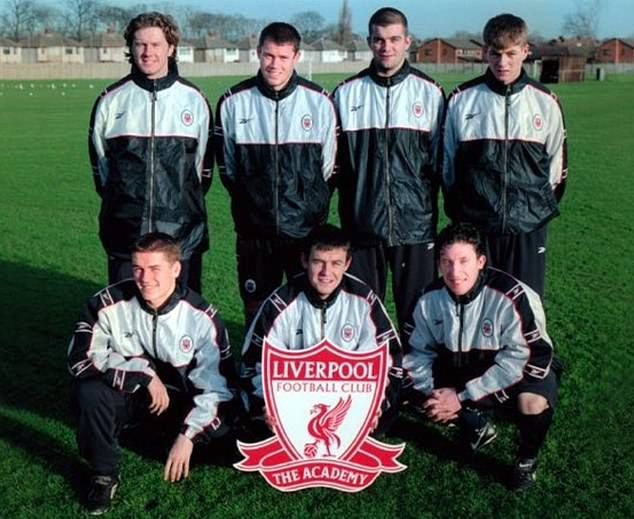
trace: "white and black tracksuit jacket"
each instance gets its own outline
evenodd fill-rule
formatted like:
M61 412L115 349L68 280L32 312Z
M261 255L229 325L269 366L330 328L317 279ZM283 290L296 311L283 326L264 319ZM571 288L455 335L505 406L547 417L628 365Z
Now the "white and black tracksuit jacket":
M548 375L553 357L552 342L545 329L545 317L540 298L533 290L507 273L488 267L482 271L476 285L468 295L458 297L452 294L440 279L428 287L416 306L412 322L406 327L410 335L403 366L413 382L414 389L428 396L434 388L434 363L439 362L456 373L477 367L481 371L466 383L464 390L457 394L460 401L482 402L487 399L494 403L502 403L509 399L509 389L522 381L540 381Z
M279 288L263 303L246 336L242 352L241 375L253 403L253 396L259 404L263 397L261 374L262 346L265 338L274 346L281 349L302 350L313 346L325 339L341 348L353 351L365 351L372 350L388 342L391 361L389 375L390 381L386 393L389 405L396 404L402 376L402 350L399 337L381 301L366 284L351 275L345 274L339 287L325 300L320 299L310 284L306 274L301 274Z
M315 227L326 222L330 197L328 182L333 174L335 165L337 121L334 106L323 89L293 73L287 86L278 92L270 88L259 74L229 89L218 101L216 116L215 139L216 156L222 181L231 196L231 208L237 234L245 239L302 239Z
M566 134L562 112L556 96L544 86L533 80L523 71L518 79L510 85L503 85L488 69L485 74L461 85L454 90L448 99L443 134L443 172L442 177L446 214L454 221L471 222L487 233L508 234L529 233L541 227L559 214L558 203L563 195L567 173L567 157Z
M184 259L189 259L193 253L201 253L208 249L207 217L204 197L210 186L213 167L213 147L207 144L213 130L213 119L207 100L198 88L180 77L175 64L171 62L168 75L156 80L149 79L134 66L130 75L107 87L97 100L92 110L89 134L89 151L96 189L102 200L100 215L100 238L108 255L125 259L129 258L132 244L143 234L156 231L168 233L180 242Z
M340 131L338 162L339 213L343 227L351 232L356 244L398 246L431 242L435 238L439 179L436 162L444 102L444 94L440 86L430 78L405 62L402 68L391 77L380 77L372 66L341 83L332 93L340 120Z
M141 299L134 280L125 280L101 290L89 300L76 324L75 331L68 350L68 367L72 376L78 379L99 378L114 390L131 393L145 387L156 374L166 386L170 386L192 397L195 405L185 419L181 432L194 442L207 440L206 434L217 428L220 420L218 411L219 405L234 398L229 384L235 384L235 373L228 336L215 308L204 301L202 297L186 288L177 287L175 292L159 311L153 310Z

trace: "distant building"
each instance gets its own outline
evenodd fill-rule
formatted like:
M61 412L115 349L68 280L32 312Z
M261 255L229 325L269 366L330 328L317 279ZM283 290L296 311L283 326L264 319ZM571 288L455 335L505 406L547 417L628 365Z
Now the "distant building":
M84 63L84 48L80 42L46 29L43 33L36 34L20 41L19 44L22 50L22 63Z
M195 61L209 63L228 63L240 61L240 55L239 44L230 43L220 38L213 33L208 33L207 35L197 40L195 46ZM257 62L257 54L256 59Z
M18 43L12 40L5 38L0 37L0 63L9 64L21 63L22 55L21 50L22 50Z
M348 52L345 48L329 39L323 38L311 43L311 45L317 54L317 62L326 63L337 63L342 62L347 58Z
M613 63L617 64L624 63L634 63L634 39L616 38L612 38L604 41L598 46L595 55L595 61L602 63Z
M239 61L242 62L254 63L259 61L257 54L258 39L255 35L251 35L251 36L244 38L237 43L237 47L239 51Z
M584 81L585 77L585 65L588 59L587 54L587 49L574 46L567 46L555 41L545 45L537 46L533 49L532 56L533 59L541 62L541 72L539 80L543 83L559 83Z
M302 42L300 50L300 57L299 61L303 63L309 63L318 61L318 52L309 44Z
M84 63L119 63L127 61L126 53L128 50L124 37L120 32L110 29L105 32L95 34L80 43L84 48Z
M179 41L176 54L178 64L179 63L194 63L195 59L195 51L196 43L195 41L183 39Z
M372 52L369 47L367 42L364 40L353 40L350 45L347 46L348 54L347 59L353 61L364 61L368 62L372 60Z
M434 38L426 41L416 49L415 61L421 63L452 64L468 62L481 62L483 59L483 44L475 40L444 38Z

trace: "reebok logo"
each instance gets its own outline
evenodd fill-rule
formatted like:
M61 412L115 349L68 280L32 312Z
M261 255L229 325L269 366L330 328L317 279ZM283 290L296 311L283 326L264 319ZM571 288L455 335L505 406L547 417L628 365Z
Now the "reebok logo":
M135 332L133 331L128 331L124 332L124 337L128 339L133 337L135 334Z
M117 120L122 118L125 113L125 111L121 112L119 112L115 114L115 119Z
M253 119L253 117L249 117L247 118L242 118L239 120L239 124L245 124L249 122L249 121Z
M481 114L478 112L473 112L475 113L470 113L466 114L465 119L468 121Z
M359 110L365 105L362 104L358 104L360 105L353 105L350 110L351 112L355 112Z
M542 246L538 247L537 253L540 254L544 254L546 251L546 247Z
M441 319L434 319L433 322L433 324L437 326L442 324L443 322L443 320Z

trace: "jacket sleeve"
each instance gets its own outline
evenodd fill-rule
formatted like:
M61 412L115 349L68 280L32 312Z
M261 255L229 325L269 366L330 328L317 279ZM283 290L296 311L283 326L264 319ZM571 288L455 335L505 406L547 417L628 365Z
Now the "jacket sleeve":
M454 97L450 96L447 102L444 114L442 126L441 137L441 182L446 214L452 221L456 221L458 213L458 207L460 203L459 195L456 188L456 182L455 159L459 143L458 140L458 130L454 115Z
M549 178L558 202L562 199L566 185L568 171L567 148L567 138L565 124L563 114L560 103L555 99L550 126L550 131L546 145L548 155L550 159L549 172Z
M213 120L213 114L206 98L201 92L201 108L202 120L199 126L198 146L196 153L196 169L199 173L200 180L203 191L206 194L211 186L214 163L213 140L214 127Z
M467 401L500 403L510 398L506 391L524 379L534 381L544 379L548 374L553 355L552 343L545 330L545 318L542 306L538 295L525 289L518 285L516 291L512 294L513 300L501 310L500 322L504 324L500 332L500 350L495 356L493 365L480 376L467 382L464 390L458 394L459 401Z
M434 387L432 366L438 355L439 346L429 328L423 296L416 304L412 317L413 323L409 323L404 326L405 332L404 336L409 338L408 345L403 361L403 365L408 381L416 391L425 395L430 395Z
M334 184L332 178L336 173L337 169L337 143L339 132L338 118L336 112L334 104L330 97L324 92L324 101L322 111L322 172L324 180L330 185Z
M68 368L72 376L79 379L92 378L100 378L113 389L130 393L134 392L141 387L145 387L155 375L149 360L143 355L127 358L115 350L110 323L106 310L111 300L109 292L105 289L89 300L82 311L80 317L75 326L75 331L69 345L67 360Z
M236 179L235 168L235 141L231 136L234 123L232 114L228 108L230 103L228 100L230 96L230 92L226 92L218 101L216 110L215 125L213 140L213 145L221 181L231 196L234 194L234 188Z
M194 395L193 400L194 406L185 418L181 430L183 434L195 443L205 442L211 438L221 435L227 428L226 417L222 414L223 403L230 403L235 397L231 390L231 384L236 382L231 349L227 332L214 307L210 306L205 313L208 318L202 322L198 333L197 348L194 355L192 364L193 368L188 372L188 379L193 389Z
M96 192L102 197L108 178L108 160L106 155L107 147L104 128L107 115L106 110L105 95L105 91L96 101L92 109L88 137L89 156Z

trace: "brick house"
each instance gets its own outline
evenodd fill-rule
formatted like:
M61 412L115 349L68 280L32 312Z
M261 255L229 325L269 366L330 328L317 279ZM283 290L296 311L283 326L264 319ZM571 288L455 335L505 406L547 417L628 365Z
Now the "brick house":
M602 63L634 63L634 39L616 38L612 38L604 41L600 44L596 51L595 57L595 61Z
M434 38L426 41L416 49L416 62L423 63L448 63L481 62L483 58L483 44L476 40L441 38Z

